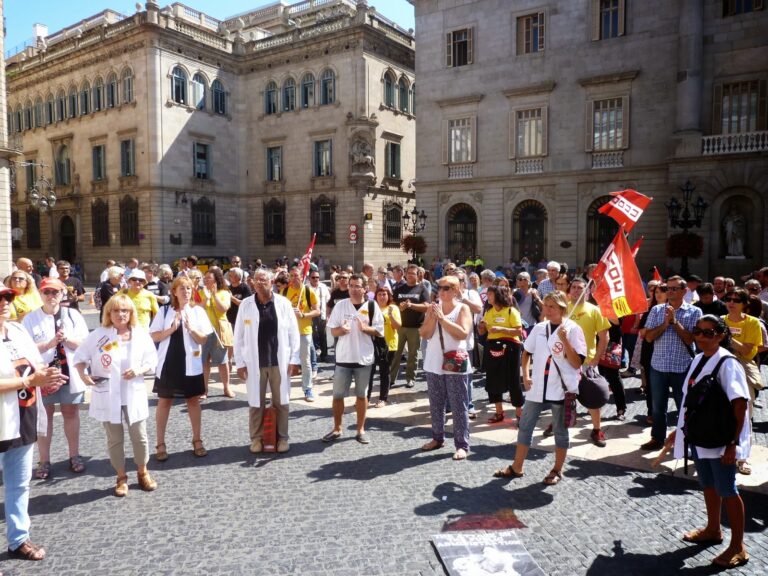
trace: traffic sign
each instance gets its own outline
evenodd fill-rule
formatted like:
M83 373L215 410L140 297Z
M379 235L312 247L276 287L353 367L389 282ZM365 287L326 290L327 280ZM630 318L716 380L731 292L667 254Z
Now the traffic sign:
M356 242L358 236L356 232L351 231L349 234L349 238L350 242Z
M351 233L355 233L358 231L358 227L356 224L353 224L349 225L349 232Z

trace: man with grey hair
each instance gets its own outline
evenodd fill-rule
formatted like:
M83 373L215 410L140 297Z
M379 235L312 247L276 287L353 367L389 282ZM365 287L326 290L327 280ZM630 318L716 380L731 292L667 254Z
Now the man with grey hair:
M548 278L538 284L538 291L541 297L542 298L556 289L555 283L561 268L559 263L555 261L549 261L546 268Z
M494 284L496 277L495 273L489 269L485 269L481 271L479 276L480 280L480 287L478 291L482 302L485 303L487 300L487 289Z
M229 321L234 327L241 303L246 298L250 296L252 292L245 280L245 273L240 267L233 267L228 270L227 275L229 282L229 286L231 294L231 305L226 314Z

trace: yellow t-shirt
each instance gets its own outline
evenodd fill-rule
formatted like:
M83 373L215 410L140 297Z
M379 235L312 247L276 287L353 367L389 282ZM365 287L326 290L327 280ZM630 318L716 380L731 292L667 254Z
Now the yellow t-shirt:
M313 291L302 285L300 289L296 289L289 285L283 292L283 295L290 301L293 308L299 307L299 310L304 313L308 313L318 304L317 297ZM297 318L300 334L304 335L308 335L312 334L312 318ZM309 303L307 303L307 296L309 296Z
M205 293L203 289L199 291L202 303L206 310L207 315L212 325L218 334L219 332L219 320L226 320L226 311L222 312L219 311L212 297L206 301L205 297ZM222 289L215 292L220 303L228 309L231 304L231 293L226 289Z
M483 318L485 322L489 340L498 339L511 339L517 342L521 342L518 337L510 337L510 335L494 330L494 327L511 328L520 328L522 325L521 317L517 309L510 307L503 308L497 311L495 307L491 307L485 314Z
M740 360L749 361L753 359L757 353L758 347L763 345L762 338L762 332L759 321L752 316L746 315L742 321L738 322L731 321L727 316L722 316L731 333L732 337L742 344L750 344L752 345L749 351L746 355L737 354L734 350L734 353Z
M610 329L610 322L601 313L599 308L587 302L582 302L576 310L571 313L573 307L572 303L568 305L568 313L571 314L570 319L580 326L584 334L588 354L584 363L590 362L595 357L597 349L597 333Z
M148 329L152 318L158 311L159 308L156 297L149 291L143 289L134 295L129 289L122 292L129 297L133 303L137 311L137 321L139 326Z
M42 306L42 301L37 291L31 291L31 292L21 295L16 296L10 308L11 318L9 319L20 322L26 314L39 308Z
M398 347L398 332L393 327L389 316L390 311L392 312L392 316L399 325L401 322L401 317L399 307L393 304L391 304L382 311L384 318L384 337L387 343L388 349L390 351L396 351Z

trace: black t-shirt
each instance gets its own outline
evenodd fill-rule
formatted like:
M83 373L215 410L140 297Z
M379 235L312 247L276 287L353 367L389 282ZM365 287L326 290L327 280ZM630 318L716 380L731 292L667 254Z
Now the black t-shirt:
M398 288L394 292L394 301L398 306L404 302L409 301L413 304L421 304L431 302L431 296L430 291L423 283L419 282L414 286L410 286L406 284ZM402 326L408 328L420 328L425 318L425 313L412 310L405 309L401 310Z
M245 282L241 282L237 287L230 286L230 291L232 295L241 301L243 300L252 294L250 289ZM236 320L239 309L239 305L232 301L230 308L225 312L230 323L234 324Z
M17 391L20 416L20 436L14 439L0 442L0 453L6 452L10 449L32 444L37 441L37 410L38 388L33 387ZM14 366L17 375L21 377L32 374L35 369L26 358L21 356L11 340L4 338L0 344L6 347Z
M144 288L148 291L157 297L167 296L169 293L169 286L165 283L157 279L153 279L152 281L146 284Z
M724 303L720 300L714 300L708 304L704 304L700 301L695 302L694 305L702 310L703 315L709 314L713 314L719 317L723 316L728 314L728 310Z
M85 294L85 290L80 279L70 276L65 280L63 282L67 288L67 292L66 297L62 299L61 304L62 307L69 307L76 310L79 310L78 296Z
M330 298L327 306L331 309L340 301L344 299L349 299L349 290L342 290L336 287L331 293Z
M273 298L263 305L256 297L255 302L259 311L258 345L259 347L259 368L278 366L278 359L277 355L278 347L278 339L277 334L278 326L278 322Z

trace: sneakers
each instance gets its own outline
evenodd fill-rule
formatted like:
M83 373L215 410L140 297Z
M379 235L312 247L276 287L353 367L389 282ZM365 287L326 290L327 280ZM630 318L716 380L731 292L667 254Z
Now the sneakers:
M256 453L260 453L263 451L263 447L262 440L258 438L257 438L252 441L252 442L250 446L250 452L256 454Z
M548 427L544 430L543 435L546 438L552 436L554 433L553 429L553 425L550 423Z
M282 439L279 439L277 444L276 451L279 453L283 453L288 452L290 448L288 440L284 438L280 438Z
M315 396L312 389L309 389L305 391L305 401L310 402L314 402L315 400Z
M604 432L600 429L593 429L590 434L590 439L592 443L598 447L606 447L606 440Z
M412 380L408 380L405 385L406 388L414 388L415 384L416 383Z
M318 372L317 370L313 370L311 373L311 374L313 381L316 377L317 379Z

